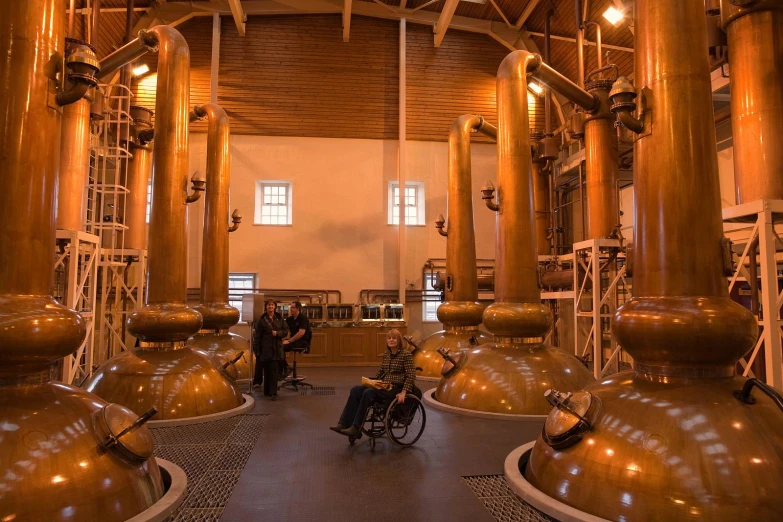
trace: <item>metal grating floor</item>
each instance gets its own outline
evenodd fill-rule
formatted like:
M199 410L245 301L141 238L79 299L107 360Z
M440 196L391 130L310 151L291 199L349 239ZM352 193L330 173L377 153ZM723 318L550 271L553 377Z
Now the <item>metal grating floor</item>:
M498 522L556 522L554 519L540 512L516 496L509 487L503 475L481 475L477 476L463 476L462 480L466 483L486 508Z
M422 393L425 393L431 389L435 388L439 385L439 381L426 381L417 379L415 383L416 387L420 389Z
M174 427L152 428L156 456L173 462L184 470L188 478L188 493L183 505L176 514L169 517L166 522L218 522L267 419L267 415L241 415L212 422Z
M309 387L300 387L299 392L300 395L321 396L332 396L336 394L335 387L331 386L315 386L311 388Z

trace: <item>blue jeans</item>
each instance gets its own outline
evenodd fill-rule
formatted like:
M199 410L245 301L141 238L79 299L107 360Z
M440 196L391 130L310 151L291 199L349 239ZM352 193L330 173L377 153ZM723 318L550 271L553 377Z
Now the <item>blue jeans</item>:
M390 391L368 388L361 385L357 385L352 388L345 406L339 421L339 424L347 427L353 425L359 428L363 425L366 414L370 406L376 402L380 402L393 399L401 390L402 386L394 386Z

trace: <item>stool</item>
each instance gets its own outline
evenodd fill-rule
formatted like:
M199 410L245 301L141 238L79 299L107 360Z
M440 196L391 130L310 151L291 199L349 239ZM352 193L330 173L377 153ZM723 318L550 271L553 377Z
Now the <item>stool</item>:
M306 351L306 348L294 348L290 350L293 354L292 373L279 383L278 389L288 386L298 391L298 386L313 388L313 386L309 383L305 382L307 376L299 376L297 373L297 353L302 353Z

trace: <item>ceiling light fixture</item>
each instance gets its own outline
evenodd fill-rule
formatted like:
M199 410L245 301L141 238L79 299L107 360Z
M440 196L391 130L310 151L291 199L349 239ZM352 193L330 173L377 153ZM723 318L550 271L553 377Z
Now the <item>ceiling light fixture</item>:
M137 77L138 77L145 74L150 70L148 65L146 64L140 64L132 69L132 74Z
M620 11L614 7L610 6L603 14L603 15L611 24L615 26L624 18L624 14Z
M534 82L530 82L528 85L529 90L535 94L539 96L543 94L543 88L539 84Z

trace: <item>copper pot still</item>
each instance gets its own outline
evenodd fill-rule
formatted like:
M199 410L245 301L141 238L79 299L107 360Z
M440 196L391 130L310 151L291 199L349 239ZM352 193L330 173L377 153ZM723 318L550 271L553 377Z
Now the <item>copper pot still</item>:
M499 67L497 78L498 120L498 198L492 185L488 183L482 190L483 198L488 208L497 213L495 292L496 302L484 310L483 323L494 336L494 342L478 346L463 352L456 363L447 359L443 376L433 396L436 400L450 406L478 412L518 415L546 415L550 408L544 396L545 390L554 386L575 391L592 382L593 376L578 359L562 350L542 343L544 336L551 327L552 318L549 309L541 303L538 285L538 268L532 156L527 101L527 73L538 69L554 81L546 85L569 89L588 104L592 104L592 97L543 64L539 56L521 50L508 55Z
M158 412L155 420L192 418L231 410L242 405L243 396L218 359L190 349L186 341L202 327L202 315L186 305L186 204L197 200L204 187L203 179L193 178L194 193L188 195L188 146L190 57L187 42L177 30L167 26L155 26L103 61L122 65L143 51L157 48L159 53L153 149L153 190L148 239L147 295L144 307L131 314L127 321L128 332L139 339L139 346L120 354L105 362L83 386L104 399L123 405L140 414L154 407Z
M728 298L722 243L723 238L714 122L702 116L712 112L703 0L635 0L635 87L620 77L611 92L612 108L624 125L634 131L635 197L636 213L633 298L614 314L612 330L619 344L635 358L635 371L615 374L573 396L552 390L548 398L555 405L524 469L526 479L543 493L580 511L603 519L636 521L657 520L779 520L783 509L783 402L775 391L735 374L735 362L753 347L759 330L752 313Z
M70 385L54 382L57 362L77 349L86 335L85 321L79 314L57 303L50 294L54 269L56 184L61 160L61 128L64 111L74 118L66 127L76 131L63 146L76 147L63 162L73 167L75 195L81 196L83 170L88 144L83 139L90 111L84 95L95 86L96 60L87 51L64 53L65 3L59 0L30 0L23 2L0 2L0 103L5 115L0 131L0 180L4 187L0 194L0 470L0 520L85 520L120 521L132 518L153 505L164 494L160 471L152 454L151 433L135 413ZM81 227L81 202L76 200L68 213L77 229Z

